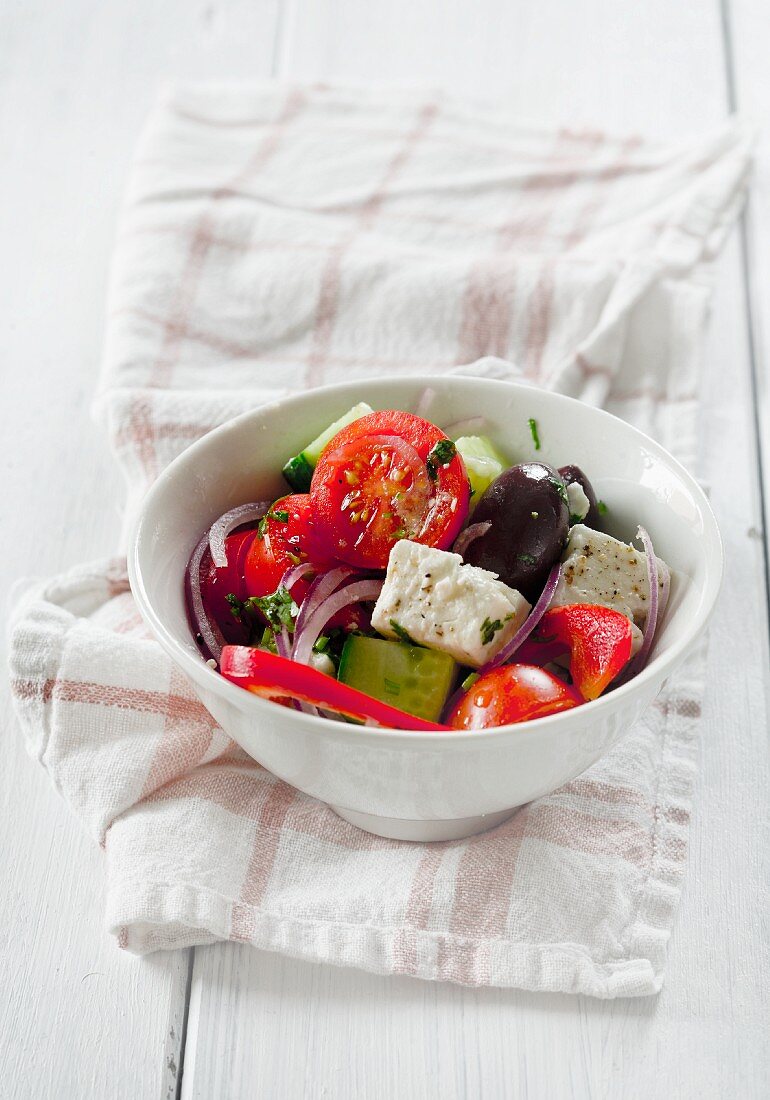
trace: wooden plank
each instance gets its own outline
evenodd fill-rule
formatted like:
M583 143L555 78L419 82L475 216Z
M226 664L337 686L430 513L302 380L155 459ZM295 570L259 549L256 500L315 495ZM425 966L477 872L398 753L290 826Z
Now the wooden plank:
M667 983L659 999L610 1002L387 979L269 956L237 945L198 949L194 968L183 1097L250 1095L355 1097L520 1096L616 1097L645 1100L651 1096L762 1097L770 1087L770 1063L762 1036L768 1025L768 995L762 981L767 936L760 925L769 846L759 836L768 798L766 620L763 591L755 438L750 411L750 363L739 252L734 240L720 265L712 326L705 357L702 470L724 529L728 565L724 592L711 635L702 774L693 834L690 874L673 938ZM468 5L460 0L415 4L399 0L361 5L354 0L297 1L287 11L287 37L278 56L283 75L340 81L397 80L438 84L478 98L495 98L525 117L681 138L726 116L726 101L719 6L617 3L607 0L574 6L559 0L515 6L494 0Z
M562 0L545 0L536 4L509 3L504 0L424 0L419 4L406 0L294 0L287 8L286 31L277 61L282 76L355 83L396 81L415 86L435 85L474 99L493 101L526 119L545 124L601 127L624 134L637 132L665 138L687 136L725 116L725 101L719 4L669 4L662 0L648 0L643 4L621 4L600 0L577 4Z
M0 435L3 441L0 564L0 606L5 606L9 582L24 574L49 575L76 562L112 552L117 543L122 485L89 410L101 353L104 296L116 214L134 141L160 81L168 77L265 76L272 70L277 0L211 0L206 5L138 0L128 6L80 0L58 5L32 0L0 8L0 144L4 153L0 181L0 230L4 259L0 273ZM5 749L0 785L3 825L0 853L0 966L5 994L0 1000L0 1093L17 1097L173 1097L176 1091L189 953L168 954L142 963L120 952L102 924L104 886L101 854L57 797L44 773L25 756L4 685L0 709Z
M770 445L770 241L770 136L765 123L770 113L770 72L767 61L770 44L770 23L766 4L759 0L723 0L728 69L732 106L757 125L756 184L752 191L743 223L743 249L749 288L748 306L754 379L752 395L760 445L761 479L766 541L766 578L770 590Z

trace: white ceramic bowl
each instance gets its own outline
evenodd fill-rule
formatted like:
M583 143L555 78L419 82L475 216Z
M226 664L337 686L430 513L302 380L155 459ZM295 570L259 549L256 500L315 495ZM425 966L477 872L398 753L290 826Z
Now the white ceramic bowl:
M716 520L695 480L653 440L611 415L562 396L505 382L456 377L357 382L329 387L258 408L222 426L190 447L166 469L146 496L133 534L129 563L132 588L146 622L222 728L252 756L279 777L332 806L346 820L378 835L415 840L442 840L466 836L501 822L518 806L551 791L584 771L616 743L647 707L704 630L721 583L722 551ZM584 470L609 509L605 525L612 534L630 541L640 523L650 530L657 552L674 570L669 604L650 662L639 676L597 701L533 722L476 732L421 733L369 728L321 719L272 704L226 681L201 658L186 621L182 578L190 554L202 531L227 509L246 501L275 497L287 491L280 472L283 462L356 402L365 400L375 408L415 409L427 386L436 393L427 415L441 427L476 414L487 418L486 431L515 462L538 458L557 466L575 462ZM535 453L527 418L537 419L542 449Z

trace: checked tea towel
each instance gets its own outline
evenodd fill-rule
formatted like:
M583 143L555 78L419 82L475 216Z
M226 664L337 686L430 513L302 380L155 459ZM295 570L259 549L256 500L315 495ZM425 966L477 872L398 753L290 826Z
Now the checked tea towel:
M740 209L750 158L750 138L738 122L675 149L591 131L529 129L503 114L412 91L271 86L181 86L164 93L140 141L118 239L112 280L104 374L95 406L128 480L129 515L147 486L182 448L224 419L285 392L354 377L448 371L482 359L476 370L525 379L607 407L650 432L688 463L694 458L699 346L709 298L708 267ZM223 734L149 635L134 606L122 559L89 565L30 590L14 615L11 663L16 702L28 746L107 855L107 924L122 946L137 953L231 938L314 960L465 983L581 992L604 997L651 994L662 985L665 953L685 867L702 687L702 654L695 657L618 747L585 775L520 811L499 828L465 841L427 845L382 840L363 833L260 768Z

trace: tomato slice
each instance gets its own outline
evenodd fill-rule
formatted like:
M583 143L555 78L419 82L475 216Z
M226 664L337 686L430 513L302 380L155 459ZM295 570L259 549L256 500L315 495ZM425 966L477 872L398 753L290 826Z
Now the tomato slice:
M575 689L542 668L532 665L513 664L502 666L483 675L462 697L448 719L449 725L457 729L484 729L531 720L570 709L581 704L583 700Z
M632 648L632 628L630 620L617 610L595 605L575 604L556 607L546 612L538 625L538 635L554 640L553 644L570 650L570 672L575 686L585 700L597 699L630 660Z
M324 448L314 472L310 492L318 535L328 555L362 569L385 569L391 548L402 537L444 550L453 543L467 515L470 487L463 461L443 432L430 422L408 413L393 410L370 413L342 429Z
M201 596L208 615L215 620L227 641L235 644L248 642L248 628L236 620L226 599L228 594L233 593L240 599L244 599L244 565L251 541L256 537L256 529L252 528L233 532L226 538L225 546L228 562L226 566L216 568L208 552L203 560L201 572Z

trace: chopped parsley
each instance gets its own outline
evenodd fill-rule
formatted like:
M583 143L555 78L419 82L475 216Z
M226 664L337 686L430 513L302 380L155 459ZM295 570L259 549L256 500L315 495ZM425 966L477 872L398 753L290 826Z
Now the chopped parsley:
M456 446L450 439L441 439L433 447L428 456L426 463L428 473L432 480L436 481L439 467L447 466L456 455Z
M536 558L532 555L528 553L521 553L516 555L519 561L526 565L534 565L536 562Z
M295 616L297 612L296 605L287 589L280 585L276 592L264 597L251 597L246 603L257 608L264 614L273 630L279 632L285 625L289 631L293 633Z
M264 538L267 522L268 520L273 519L279 522L287 523L290 517L288 511L284 509L277 509L279 510L270 509L262 518L259 522L257 530L257 534L260 539Z
M528 421L529 429L531 434L535 449L539 451L541 449L541 445L539 437L537 422L534 418L529 418Z
M408 535L408 531L405 525L402 522L396 529L393 533L393 537L398 540L399 539L405 539Z
M474 672L468 675L462 682L461 686L464 691L468 691L480 678L478 673Z
M341 652L349 635L349 631L341 628L333 628L326 634L320 636L313 647L314 652L323 654L331 659L336 669L339 665Z
M509 614L502 620L497 619L493 621L486 617L480 629L481 631L482 644L486 646L490 644L496 635L513 616Z
M566 486L562 479L554 476L552 476L547 479L556 489L561 500L569 507L569 501Z
M608 507L604 501L598 499L597 504L597 509L600 514L603 515L607 514L608 510Z
M403 627L395 620L391 618L389 622L391 627L397 638L401 641L411 645L415 645L417 644Z
M237 622L242 622L245 605L234 593L230 593L225 596L226 601L230 606L231 613Z

